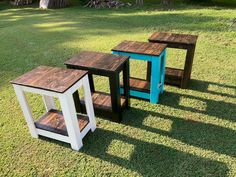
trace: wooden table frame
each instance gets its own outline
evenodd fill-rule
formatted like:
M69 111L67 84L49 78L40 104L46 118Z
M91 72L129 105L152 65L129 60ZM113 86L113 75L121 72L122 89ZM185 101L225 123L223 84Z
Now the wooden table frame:
M111 71L107 71L89 67L74 65L72 65L66 64L67 68L74 69L86 70L89 72L88 75L90 86L90 87L92 94L96 92L95 89L94 85L93 76L94 75L104 76L109 78L109 82L111 101L111 111L105 109L100 106L94 105L95 114L101 115L107 117L111 117L112 120L116 122L121 122L122 118L122 112L124 108L128 108L130 107L129 90L129 60L127 59L115 72ZM77 112L83 112L83 107L84 109L83 102L79 97L79 95L78 91L73 94L73 96L75 103ZM123 72L124 93L123 95L125 99L125 107L121 107L121 103L120 84L119 75L122 70ZM98 93L105 94L101 92L100 92Z
M159 94L164 92L165 71L166 55L166 48L161 55L160 53L160 56L155 56L138 54L134 54L129 52L113 51L111 52L114 54L125 56L129 56L131 60L132 59L144 61L148 61L146 62L152 63L152 68L150 69L150 73L151 77L149 81L150 83L150 89L148 92L143 90L141 91L135 90L131 88L130 91L130 95L133 97L138 98L147 99L153 104L157 104L159 101ZM123 89L120 91L123 92ZM134 78L132 79L136 79L138 78Z
M142 79L136 78L130 78L130 94L131 96L136 98L149 100L151 104L156 104L159 102L159 98L160 94L164 92L165 71L166 57L166 46L168 45L162 44L152 44L147 42L129 41L124 41L122 42L112 49L112 53L117 55L130 57L130 59L145 61L152 63L152 66L149 71L150 71L150 79L147 81ZM122 88L120 92L123 92Z
M189 81L190 81L192 68L195 51L196 46L196 42L194 43L175 42L170 40L170 41L160 39L153 39L149 38L149 42L156 43L160 43L167 44L167 47L172 48L179 49L183 49L187 51L185 62L184 69L171 68L167 67L166 68L166 83L168 84L175 85L179 85L180 87L181 88L186 89ZM150 80L150 74L151 64L152 63L148 62L147 69L147 80ZM197 36L193 36L192 34L192 36L197 38ZM179 34L180 36L182 35L180 34Z
M63 93L59 93L52 91L20 85L12 83L14 88L20 104L32 137L37 138L39 135L54 139L68 143L70 143L72 148L73 149L78 151L83 145L82 139L90 130L94 132L96 128L96 124L92 102L89 83L87 74L82 79L78 81L71 87ZM68 134L67 136L57 133L49 131L36 127L36 123L35 123L27 100L24 92L29 92L37 94L43 95L43 100L47 111L50 112L51 110L55 111L56 109L53 97L58 97L61 105L63 115L66 126ZM87 113L89 120L88 124L81 130L78 124L74 101L73 100L72 94L77 91L81 87L83 87L85 95L85 100Z

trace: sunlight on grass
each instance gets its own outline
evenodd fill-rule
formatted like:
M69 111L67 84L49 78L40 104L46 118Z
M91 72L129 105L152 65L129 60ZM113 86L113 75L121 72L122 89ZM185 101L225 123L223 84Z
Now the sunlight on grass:
M44 29L42 30L50 32L63 31L75 29L80 26L78 24L78 22L57 22L53 23L47 23L37 24L33 25L34 27Z
M0 36L1 44L0 51L1 55L0 76L0 138L2 143L0 150L0 176L125 176L232 176L236 176L236 124L235 117L236 113L235 82L235 32L231 26L236 11L230 8L190 6L184 4L179 7L173 7L173 10L168 11L158 5L142 9L136 8L127 8L112 10L82 8L75 6L70 8L51 10L42 10L31 7L0 10ZM44 65L64 67L64 61L83 50L90 50L111 53L112 48L124 40L146 41L154 31L162 31L193 34L199 35L192 71L192 79L187 90L171 86L165 86L165 93L161 95L159 104L155 105L143 100L131 99L131 108L123 113L123 119L120 124L105 120L97 116L97 130L84 138L84 146L79 152L73 151L68 144L44 138L36 139L31 138L28 128L12 86L9 81L39 65ZM26 94L35 118L40 117L45 111L44 105L40 95ZM168 66L177 67L183 67L184 51L168 50L167 59ZM130 62L133 76L145 78L146 72L146 62ZM109 92L109 87L107 79L95 76L96 89ZM56 104L60 107L57 99Z
M181 97L180 98L179 105L182 106L187 107L198 110L202 111L206 111L207 106L206 102L202 101L197 99L187 98L183 96Z
M166 65L167 67L171 67L176 68L176 67L182 69L184 68L186 55L186 50L174 49L170 48L172 49L168 48L170 49L167 49L167 57L168 57Z
M165 131L170 132L172 128L173 121L170 120L157 117L154 117L150 116L144 119L142 124L149 127Z
M135 148L135 146L126 142L125 142L118 140L112 140L112 141L107 149L107 151L106 152L111 155L114 156L128 160L130 160L130 159Z
M20 20L24 17L22 16L10 16L12 17L4 20L7 21L12 22Z
M231 169L228 175L231 176L234 174L234 170L236 167L236 157L233 157L229 155L218 153L212 150L210 150L203 148L191 145L180 140L159 134L149 132L148 135L148 141L147 138L145 142L149 143L151 142L156 144L163 145L172 149L175 149L181 152L185 152L186 153L195 155L200 157L209 159L213 160L227 164L230 168ZM131 136L137 140L143 141L143 137L138 135L142 134L145 135L145 131L144 131L141 129L132 127L132 131L141 133L136 135ZM123 133L127 136L130 136L128 131ZM202 132L199 132L198 138L200 136Z
M233 87L228 86L230 87L224 86L220 86L211 84L208 86L208 90L211 91L212 91L219 94L219 95L223 94L222 95L226 94L227 95L235 96L236 99L236 87L231 86Z

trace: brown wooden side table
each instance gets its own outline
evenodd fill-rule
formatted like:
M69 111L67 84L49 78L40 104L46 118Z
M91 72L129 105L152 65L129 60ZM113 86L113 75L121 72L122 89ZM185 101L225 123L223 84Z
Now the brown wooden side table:
M165 33L159 32L155 32L148 38L149 42L158 43L162 43L167 44L167 47L187 50L187 53L185 61L184 69L172 68L170 68L166 67L166 78L165 82L168 84L181 86L179 87L181 88L187 88L188 82L190 81L192 68L195 50L197 40L198 36L195 35L181 34ZM148 68L147 66L148 73L150 73L151 63L148 63ZM150 75L151 74L147 74L147 79L149 79Z
M84 51L65 62L65 65L69 68L84 70L87 70L89 73L89 79L95 113L103 116L110 117L114 121L119 123L122 119L122 112L125 108L129 108L129 57L120 56L116 55L97 52L88 51ZM110 95L106 93L96 91L94 85L93 79L93 75L97 75L104 76L109 78L110 91ZM80 100L78 92L74 94L74 100L76 104L77 110L78 112L83 111L84 103L83 99ZM124 93L121 97L120 90L120 82L119 75L123 71Z

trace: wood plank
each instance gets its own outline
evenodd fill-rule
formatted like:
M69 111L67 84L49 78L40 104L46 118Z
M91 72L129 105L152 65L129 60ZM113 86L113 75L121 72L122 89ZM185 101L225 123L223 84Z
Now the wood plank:
M110 94L102 92L94 92L93 94L92 92L92 97L94 109L100 109L108 111L112 111L111 97ZM121 96L121 107L125 107L125 103L126 101L125 97ZM81 100L81 104L84 105L85 103L84 104L84 100L83 97Z
M64 117L61 111L55 110L51 110L48 112L37 121L35 122L35 126L39 129L41 129L55 133L57 133L63 135L68 136L68 134L65 123ZM86 126L89 122L89 120L87 116L79 115L78 113L77 117L78 119L79 128L80 126L80 131L82 131Z
M147 81L147 80L131 77L130 78L130 90L134 90L142 92L150 93L150 82ZM123 85L121 82L121 87L123 87Z
M128 52L133 53L147 55L159 56L164 50L167 46L166 44L151 43L145 42L128 41L124 41L112 49L112 51L124 52Z
M76 70L59 68L56 67L40 66L12 81L10 83L20 85L47 90L62 93L63 93L76 83L79 80L87 74L87 71Z
M167 68L166 73L166 80L165 82L172 85L177 85L179 84L181 88L187 88L187 85L191 77L191 73L194 56L195 49L198 36L197 35L181 34L170 33L154 32L149 38L149 42L154 43L162 43L166 44L170 48L174 48L183 49L187 50L187 54L185 59L185 63L184 70L171 68ZM150 70L150 68L147 69Z
M177 86L181 86L181 85L183 78L184 74L184 70L181 69L171 68L166 67L165 78L165 83L168 84Z
M197 41L198 36L196 35L183 34L167 33L160 32L156 32L154 33L149 37L149 41L152 42L158 42L165 43L169 44L167 43L172 43L172 44L174 43L186 45L195 45Z
M167 77L178 78L182 79L183 77L183 73L185 72L181 69L172 68L166 67L166 72L165 73Z
M63 64L66 64L64 65L76 67L81 67L85 68L89 70L96 70L111 71L115 71L120 68L120 67L125 61L129 59L129 57L114 55L115 54L110 54L98 52L88 51L84 51L74 56Z

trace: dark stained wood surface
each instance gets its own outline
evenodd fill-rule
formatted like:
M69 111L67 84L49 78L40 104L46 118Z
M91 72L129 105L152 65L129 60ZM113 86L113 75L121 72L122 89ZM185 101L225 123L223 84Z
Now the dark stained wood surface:
M94 92L93 94L92 92L92 97L94 109L100 109L112 112L112 109L111 98L110 94L102 92ZM126 100L124 96L123 98L121 95L121 107L124 107L125 105ZM81 100L81 104L85 104L83 98Z
M52 91L62 93L64 92L72 86L85 75L87 74L87 71L78 70L66 69L54 67L42 66L40 66L27 73L12 81L10 82L13 84L21 85L36 88Z
M179 86L181 86L181 84L183 80L184 74L184 70L180 69L166 67L166 73L165 71L166 76L165 79L165 83L168 84Z
M66 127L65 121L61 111L55 110L51 110L48 112L37 121L35 122L35 126L40 129L41 129L55 133L61 134L67 136L68 136L68 133ZM81 132L86 126L89 122L89 121L88 117L81 115L77 115L79 127Z
M179 78L182 79L183 78L184 70L180 69L166 67L166 71L165 74L169 77L175 78Z
M184 34L165 33L161 32L157 32L153 33L149 38L150 43L151 42L155 42L168 43L166 44L170 43L185 44L189 45L190 44L195 45L197 41L198 36L194 35Z
M186 54L184 70L177 69L173 68L168 68L166 71L166 83L173 85L178 85L178 83L181 88L187 88L188 83L191 77L191 73L193 62L196 45L197 40L198 36L196 35L182 34L166 33L158 32L154 32L149 39L149 42L154 43L160 43L167 44L167 47L187 50L187 54ZM150 73L150 67L148 67L148 73ZM149 78L149 76L146 77Z
M76 55L64 63L65 64L68 66L72 66L76 67L76 66L80 67L84 67L85 69L92 70L114 71L116 71L129 57L120 56L116 55L98 52L88 51L84 51Z
M159 56L167 46L166 44L162 44L152 43L144 42L128 41L124 41L117 46L112 49L112 51L128 52L132 53L148 55Z
M150 82L147 81L147 80L136 78L130 77L130 89L133 90L139 91L142 92L150 93ZM123 84L120 86L123 87Z

